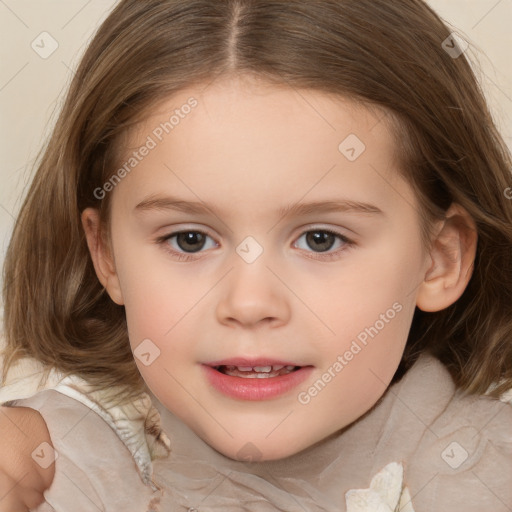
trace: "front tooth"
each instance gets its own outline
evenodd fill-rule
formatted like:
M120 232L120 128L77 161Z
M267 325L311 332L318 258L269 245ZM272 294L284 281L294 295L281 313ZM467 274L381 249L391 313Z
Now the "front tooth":
M233 367L236 368L241 371L252 371L253 368L251 367L245 367L239 366L241 367Z
M260 367L254 367L254 371L259 372L263 372L268 373L272 371L272 366L264 366Z

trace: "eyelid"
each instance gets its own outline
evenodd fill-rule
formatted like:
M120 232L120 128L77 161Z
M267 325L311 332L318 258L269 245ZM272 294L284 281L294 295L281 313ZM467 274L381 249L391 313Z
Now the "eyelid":
M294 238L294 247L298 249L305 254L309 258L321 261L325 261L331 259L335 259L339 257L340 253L346 251L356 245L355 241L347 236L339 230L334 228L322 226L301 227L300 234ZM312 250L307 250L298 248L297 244L300 239L308 233L311 232L319 232L328 233L341 240L342 247L334 250L329 249L328 251L322 252L316 252Z
M177 227L174 226L170 227L164 227L158 230L164 233L157 238L169 238L172 236L182 233L193 232L197 232L208 236L215 239L215 236L211 230L203 225L199 226L190 224L184 224Z
M300 234L304 234L305 232L316 231L323 231L332 233L343 237L348 238L353 235L344 234L345 232L349 232L355 235L356 233L348 228L339 226L335 227L328 225L319 223L315 224L315 223L311 224L311 223L300 227L296 230Z
M217 246L219 245L214 236L207 230L202 228L188 227L174 229L166 234L157 237L156 242L162 243L182 233L199 233L206 236L210 238L214 241Z
M293 239L297 239L306 233L313 231L320 231L327 232L353 242L352 235L347 235L340 228L327 227L324 225L313 225L307 224L296 229L296 234ZM215 237L209 230L202 227L197 227L189 225L178 228L176 228L157 238L158 241L168 240L171 237L184 232L197 232L206 235L215 240ZM347 231L354 232L347 228L343 228Z
M330 260L339 259L341 253L351 249L356 245L355 241L347 236L339 229L317 225L306 225L301 227L298 235L293 238L295 242L293 247L298 249L303 254L310 259L326 262ZM159 245L165 245L164 250L174 258L180 261L189 262L197 261L202 259L204 253L208 253L211 248L207 250L201 250L196 253L190 253L178 251L170 247L167 242L172 238L182 233L192 232L202 234L212 239L218 248L219 244L207 229L183 226L185 227L177 228L165 235L158 237L156 241ZM344 246L333 251L320 252L310 251L296 247L298 240L307 234L314 231L328 233L340 239Z
M174 234L191 231L203 233L215 239L212 228L207 227L203 224L188 223L184 223L175 225L179 227L172 226L162 227L157 230L168 234L162 235L168 237ZM305 232L315 230L320 230L327 231L344 236L348 237L353 235L345 235L344 232L351 232L354 236L358 234L346 226L340 226L332 227L328 225L320 223L311 223L311 222L294 229L295 233L303 234Z

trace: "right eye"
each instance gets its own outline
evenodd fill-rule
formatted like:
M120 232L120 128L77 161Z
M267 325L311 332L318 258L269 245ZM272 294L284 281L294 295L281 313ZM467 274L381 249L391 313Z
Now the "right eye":
M193 259L187 255L191 255L199 252L206 247L206 249L218 246L207 233L196 230L189 230L187 231L178 231L162 237L158 239L158 243L164 244L165 250L172 254L172 255L184 260ZM208 239L212 242L208 248Z

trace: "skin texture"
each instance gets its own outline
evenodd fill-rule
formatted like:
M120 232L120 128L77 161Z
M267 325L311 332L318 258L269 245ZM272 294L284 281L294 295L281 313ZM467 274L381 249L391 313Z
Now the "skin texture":
M35 507L44 501L43 491L51 486L55 471L55 465L44 468L36 464L31 454L43 442L52 443L44 420L38 411L25 407L0 407L0 457L0 512L24 512Z
M454 204L447 213L447 221L436 224L432 251L421 245L419 208L411 187L397 174L393 139L382 112L370 111L347 100L312 91L281 88L238 78L182 91L159 108L131 134L127 159L151 137L158 143L112 191L111 237L107 245L100 241L98 211L87 208L81 216L98 277L114 301L125 306L132 350L147 338L161 353L148 367L135 358L141 374L159 400L216 450L238 460L249 442L255 446L262 461L283 458L303 450L353 422L371 408L384 393L400 361L416 305L429 312L443 309L458 299L470 278L476 244L475 224L463 209ZM201 363L235 357L266 357L315 367L308 380L292 391L271 400L249 401L225 397L209 385L201 370ZM284 216L278 210L297 203L341 200L369 202L383 213L323 212ZM334 365L364 330L384 322L384 326L339 370L326 386L305 404L298 400L325 372L332 374ZM138 211L135 207L146 199L173 195L182 201L206 202L212 210L198 214L163 208ZM192 96L199 104L158 142L153 131ZM203 248L196 240L195 252L187 254L176 238L161 239L179 231L207 233ZM264 251L253 263L247 263L235 250L250 235ZM358 158L351 162L338 147L352 133L367 147ZM327 229L349 238L351 245L336 237L326 249L305 235Z

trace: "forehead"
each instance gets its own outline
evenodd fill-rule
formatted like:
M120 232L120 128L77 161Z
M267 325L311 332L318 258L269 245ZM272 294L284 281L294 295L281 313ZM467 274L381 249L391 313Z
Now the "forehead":
M135 147L144 141L148 134L152 134L158 139L172 134L173 139L185 130L190 137L187 125L192 125L197 137L207 133L217 132L228 127L236 127L228 134L234 139L238 134L245 139L251 128L262 138L266 135L269 140L277 133L287 132L301 134L312 143L327 137L326 144L336 143L346 130L352 128L363 138L370 139L370 134L377 125L381 124L386 127L375 134L382 143L393 144L390 130L392 117L384 107L357 102L340 95L312 89L302 89L284 84L274 84L250 75L238 75L218 79L211 83L205 83L181 90L165 99L147 111L144 120L128 133L131 146ZM195 106L190 108L191 99Z
M316 182L323 181L323 186L340 186L339 176L344 178L343 185L349 195L363 186L367 193L384 195L384 183L394 186L398 179L395 144L390 118L384 109L367 107L343 97L318 91L271 84L242 76L187 88L171 96L150 111L145 119L131 131L125 149L125 163L140 147L151 146L119 188L127 187L131 182L134 195L153 192L156 184L170 183L179 187L189 196L195 192L203 194L232 194L235 190L241 194L266 190L276 192L276 199L287 189L290 199L302 197L310 188L313 195L318 189ZM273 200L270 192L266 200Z

